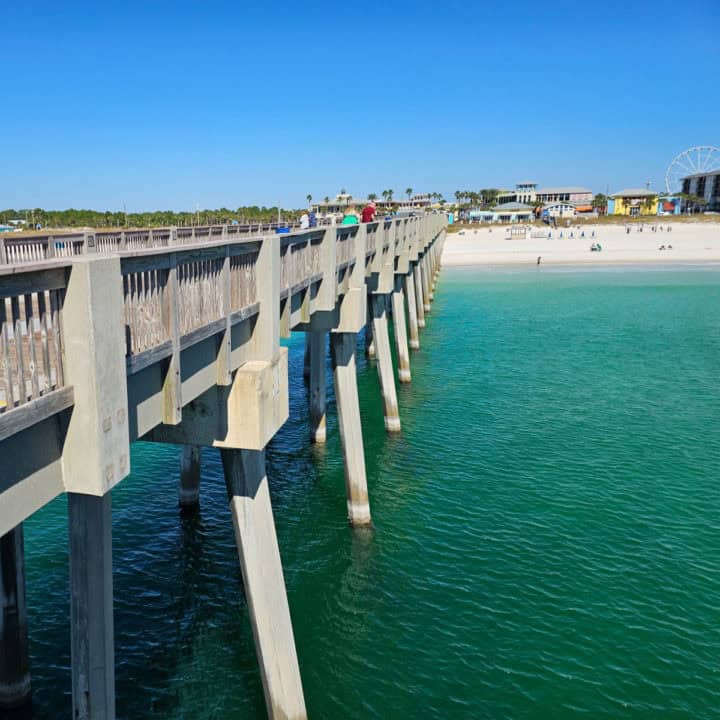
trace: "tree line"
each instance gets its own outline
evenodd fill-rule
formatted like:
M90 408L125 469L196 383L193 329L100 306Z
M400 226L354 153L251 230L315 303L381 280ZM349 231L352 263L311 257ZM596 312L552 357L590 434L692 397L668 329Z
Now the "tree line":
M0 210L0 224L5 225L17 220L24 220L30 228L39 226L51 228L84 227L102 228L183 226L238 223L266 223L278 221L278 215L282 221L297 219L303 210L298 210L259 206L244 206L234 210L226 208L198 210L194 212L158 211L131 213L120 211L100 211L85 209L49 210L40 208Z

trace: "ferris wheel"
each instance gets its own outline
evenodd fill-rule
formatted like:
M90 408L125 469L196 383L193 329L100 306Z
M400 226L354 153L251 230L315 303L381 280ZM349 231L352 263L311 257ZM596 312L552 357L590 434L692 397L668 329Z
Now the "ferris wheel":
M683 178L694 174L711 172L720 169L720 148L713 146L695 146L684 151L674 157L667 169L665 178L666 190L669 194L681 191Z

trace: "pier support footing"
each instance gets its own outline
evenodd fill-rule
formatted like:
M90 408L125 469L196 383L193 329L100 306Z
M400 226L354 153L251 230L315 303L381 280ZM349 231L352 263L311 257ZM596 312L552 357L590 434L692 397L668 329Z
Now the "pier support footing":
M330 334L331 346L331 354L339 425L343 450L348 514L349 522L355 527L369 526L371 522L366 473L356 374L356 333L332 333Z
M269 720L301 720L307 717L287 597L272 511L265 465L265 450L222 449L221 454L240 563L263 685Z

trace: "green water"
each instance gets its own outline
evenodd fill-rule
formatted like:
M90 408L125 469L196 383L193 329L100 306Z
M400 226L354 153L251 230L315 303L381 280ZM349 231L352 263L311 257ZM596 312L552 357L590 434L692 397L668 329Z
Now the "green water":
M720 272L680 271L542 272L444 271L420 351L412 355L413 384L399 387L403 434L393 439L384 434L376 370L361 361L359 382L374 533L353 533L346 524L342 463L333 402L326 449L308 446L301 336L291 340L291 418L269 450L271 489L309 715L314 718L713 718L720 710ZM118 716L124 718L264 718L263 699L218 458L204 451L202 511L195 520L181 520L176 511L177 449L138 444L133 450L132 475L114 493L114 562ZM35 712L38 718L69 717L69 647L65 502L60 499L28 521L26 536Z

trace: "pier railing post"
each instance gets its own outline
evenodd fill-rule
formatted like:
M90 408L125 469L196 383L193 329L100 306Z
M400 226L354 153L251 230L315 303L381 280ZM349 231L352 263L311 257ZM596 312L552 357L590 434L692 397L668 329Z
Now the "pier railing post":
M112 720L115 715L112 561L111 496L109 492L100 497L76 493L68 493L69 530L70 540L71 645L73 720Z
M31 700L31 685L28 646L27 610L26 602L23 526L20 524L0 538L0 717L4 717L4 713L22 707L29 711Z

